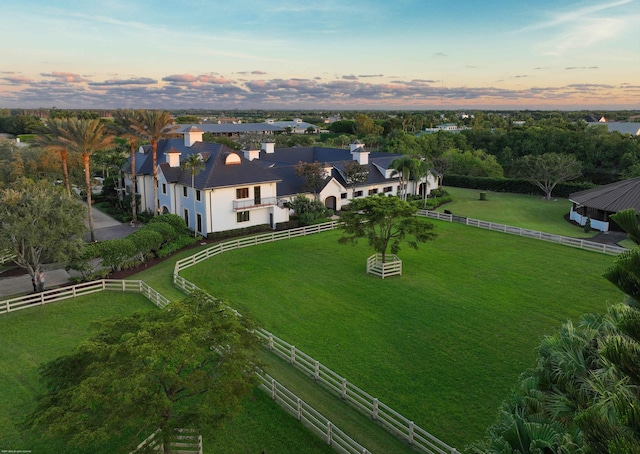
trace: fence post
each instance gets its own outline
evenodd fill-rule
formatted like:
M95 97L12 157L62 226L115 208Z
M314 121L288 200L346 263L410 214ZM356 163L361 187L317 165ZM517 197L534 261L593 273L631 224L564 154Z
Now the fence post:
M327 442L331 447L332 443L332 424L331 422L327 422Z
M43 305L45 304L44 292L40 294L40 300L41 300L40 304Z
M302 402L300 398L298 398L297 401L297 419L300 421L302 418Z
M295 346L292 345L290 351L290 358L291 364L295 365L295 353L296 349Z
M342 390L341 397L346 400L347 394L347 380L346 378L342 378Z
M375 422L376 421L378 417L379 403L378 399L374 397L373 404L372 418Z
M277 396L277 383L275 379L272 379L272 399L275 400L276 400Z
M409 431L408 438L409 444L413 444L414 436L414 428L415 426L413 421L410 421L409 426Z
M273 350L274 348L273 334L271 333L269 333L269 350Z
M314 381L318 381L319 380L320 366L319 368L320 364L316 359L315 363L314 374Z

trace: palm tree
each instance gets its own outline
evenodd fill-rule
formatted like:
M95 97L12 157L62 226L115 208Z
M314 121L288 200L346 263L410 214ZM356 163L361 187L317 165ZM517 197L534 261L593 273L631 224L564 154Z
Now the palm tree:
M139 111L136 116L132 119L131 127L139 134L141 138L148 140L151 144L152 154L153 176L154 202L154 215L159 214L158 195L157 160L157 145L159 140L165 137L179 126L173 125L173 120L169 112L153 110L151 111Z
M61 128L57 131L59 135L59 140L71 151L81 154L83 158L85 177L85 185L88 209L88 219L91 238L91 242L95 241L95 237L92 212L92 198L90 164L90 156L95 152L108 148L112 144L113 137L106 129L99 119L85 120L72 118L65 123L61 124Z
M201 154L195 153L188 156L181 164L182 169L189 170L191 174L193 206L194 225L193 227L194 233L194 237L198 236L197 235L197 226L195 221L196 217L196 203L195 176L199 171L204 170L205 166L205 162L202 158Z
M139 111L127 110L119 110L114 113L114 125L118 135L127 139L130 145L131 159L131 174L132 186L131 190L132 196L131 204L132 216L132 222L137 224L137 182L135 157L136 147L141 137L133 125L139 117Z
M60 154L61 163L63 172L63 179L65 188L68 195L70 196L71 192L67 161L67 155L68 151L65 143L60 140L60 130L65 128L65 124L69 121L66 119L51 119L47 124L41 127L37 136L36 137L36 142L42 147L49 151L58 151Z
M428 187L428 183L427 178L430 172L430 163L423 159L417 162L413 171L415 180L417 184L425 177L425 184L423 192L423 209L426 209L426 199Z
M393 160L390 165L390 168L395 169L391 176L398 176L399 180L400 188L400 198L405 201L407 197L407 190L405 186L411 175L411 173L416 169L417 160L406 155Z

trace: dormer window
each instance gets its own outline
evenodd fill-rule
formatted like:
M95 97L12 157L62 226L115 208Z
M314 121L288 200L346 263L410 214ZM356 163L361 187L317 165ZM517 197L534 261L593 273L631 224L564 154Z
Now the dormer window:
M226 156L225 161L225 165L236 165L241 164L241 159L239 155L235 153L230 153Z

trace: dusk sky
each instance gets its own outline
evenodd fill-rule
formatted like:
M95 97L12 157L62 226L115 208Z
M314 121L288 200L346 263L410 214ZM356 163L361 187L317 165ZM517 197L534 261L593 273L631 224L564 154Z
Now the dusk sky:
M0 108L56 108L351 109L640 109L640 0L536 1L506 0L319 0L315 1L211 0L162 1L144 0L0 0L0 43Z

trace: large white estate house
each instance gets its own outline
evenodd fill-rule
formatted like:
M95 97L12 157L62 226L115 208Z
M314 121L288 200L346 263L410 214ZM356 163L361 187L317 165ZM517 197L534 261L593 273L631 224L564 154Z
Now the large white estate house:
M391 162L402 155L379 152L369 152L357 141L350 146L350 150L319 147L300 147L276 149L271 141L263 143L261 149L237 152L220 143L202 142L203 131L195 125L182 130L183 138L161 139L157 145L158 205L163 213L182 215L190 228L203 235L211 233L265 224L275 229L277 224L289 221L288 202L301 193L311 198L315 196L303 189L305 180L297 175L294 168L301 162L320 162L325 168L325 181L317 196L328 208L338 211L352 199L380 193L397 195L400 191L399 178L390 167ZM137 187L141 200L140 211L154 210L153 172L151 146L140 147L135 156ZM366 182L351 187L344 177L344 164L352 159L365 166L369 172ZM405 181L407 194L427 194L438 185L438 179L433 171L419 181ZM181 162L191 154L199 154L204 163L204 169L195 173L193 188L190 170L181 168ZM125 190L131 192L131 162L123 166Z

